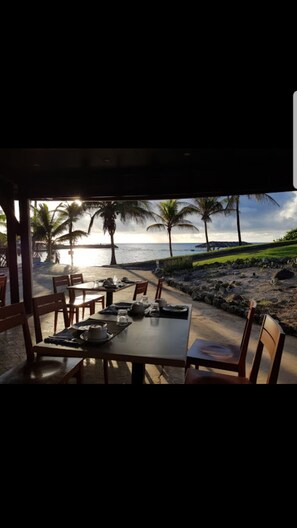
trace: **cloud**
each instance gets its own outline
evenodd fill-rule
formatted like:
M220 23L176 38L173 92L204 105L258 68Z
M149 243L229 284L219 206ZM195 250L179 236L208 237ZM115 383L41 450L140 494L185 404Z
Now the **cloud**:
M297 193L292 193L292 199L289 199L286 204L285 208L281 210L280 214L280 218L282 218L286 220L289 219L295 222L295 226L296 228L297 220Z

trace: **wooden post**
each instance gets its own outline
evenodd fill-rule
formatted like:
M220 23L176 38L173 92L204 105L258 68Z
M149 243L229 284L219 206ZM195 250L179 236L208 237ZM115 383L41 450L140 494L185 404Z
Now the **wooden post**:
M14 202L13 189L7 185L5 189L2 189L3 193L1 197L1 205L6 215L7 221L7 241L8 249L7 254L9 271L10 285L10 299L11 303L18 303L20 299L19 294L18 266L17 263L17 252L16 239L19 228L19 223L16 219L14 209Z
M32 266L32 245L30 225L30 200L24 198L19 199L20 221L21 246L22 262L23 293L23 295L26 313L31 314L33 309L32 300L33 293Z

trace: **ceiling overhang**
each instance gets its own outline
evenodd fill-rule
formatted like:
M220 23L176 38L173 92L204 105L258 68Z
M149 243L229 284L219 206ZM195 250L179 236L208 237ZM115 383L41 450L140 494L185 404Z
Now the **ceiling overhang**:
M9 188L15 199L25 198L42 200L49 199L61 200L73 198L123 199L136 198L160 199L164 198L277 192L293 190L293 172L292 149L231 149L182 149L178 148L136 149L25 149L0 149L0 177L2 192Z

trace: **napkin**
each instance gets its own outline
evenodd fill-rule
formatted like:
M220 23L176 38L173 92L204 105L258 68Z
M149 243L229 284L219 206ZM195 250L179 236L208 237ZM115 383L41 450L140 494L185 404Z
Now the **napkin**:
M133 280L131 280L126 277L123 277L121 281L124 283L129 284L133 284L136 282Z
M82 342L75 339L70 339L72 338L66 339L64 338L53 336L52 337L48 337L44 339L44 343L56 344L59 345L66 346L70 346L76 348L82 346Z

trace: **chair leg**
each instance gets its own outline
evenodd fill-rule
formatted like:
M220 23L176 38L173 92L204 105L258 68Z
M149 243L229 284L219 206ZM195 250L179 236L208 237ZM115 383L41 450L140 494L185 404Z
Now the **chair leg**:
M74 312L76 316L76 324L78 321L78 312L77 308L74 308L70 307L69 312L69 317L70 327L73 323L74 317Z
M80 365L78 372L75 375L75 376L77 384L82 384L83 382L83 361Z
M54 333L56 333L57 325L58 315L58 311L55 311L54 316Z
M103 360L104 377L104 380L105 384L108 384L108 360Z

